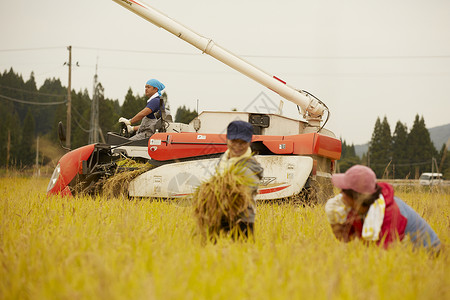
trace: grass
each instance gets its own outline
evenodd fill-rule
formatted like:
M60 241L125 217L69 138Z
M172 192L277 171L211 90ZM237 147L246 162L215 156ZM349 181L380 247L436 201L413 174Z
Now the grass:
M97 197L62 198L58 197L47 198L45 194L48 179L0 177L0 299L450 299L450 261L449 257L450 229L450 192L435 190L401 190L397 195L420 213L436 231L445 247L439 257L433 257L423 250L414 251L410 245L400 244L387 251L374 247L366 247L357 241L346 244L336 241L326 220L323 205L304 207L288 204L258 204L254 242L233 242L229 239L219 239L217 243L202 245L201 237L195 234L196 225L191 207L178 202Z

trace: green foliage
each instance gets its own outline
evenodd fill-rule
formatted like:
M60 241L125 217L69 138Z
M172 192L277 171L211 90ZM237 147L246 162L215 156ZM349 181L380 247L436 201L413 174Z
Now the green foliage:
M164 91L161 96L161 98L164 102L165 106L165 110L168 111L170 111L170 105L168 101L168 94Z
M396 125L394 133L392 139L392 158L393 174L395 178L409 178L410 171L409 170L409 165L407 141L408 135L407 126L402 123L399 120Z
M63 87L60 80L54 78L46 79L41 87L37 89L33 73L31 73L30 78L26 81L12 69L0 73L0 97L0 117L2 121L0 125L0 166L14 166L18 167L33 164L35 155L35 146L31 147L26 143L32 143L38 135L44 136L57 145L57 125L60 120L66 127L67 105L63 103L56 105L37 105L21 103L21 101L40 103L64 102L67 98L67 88ZM91 100L88 91L84 90L79 92L71 91L72 105L71 132L71 147L74 148L82 146L88 143L90 122ZM108 131L117 131L116 125L120 115L121 107L118 100L104 98L102 85L99 84L99 124L105 136ZM30 119L26 120L28 110L33 118L33 131L25 130L25 121L29 123ZM138 111L145 106L145 98L134 97L140 101ZM30 148L34 155L28 153Z
M104 136L109 132L118 132L118 124L117 120L118 120L120 116L116 109L116 105L119 104L117 100L114 101L107 99L106 100L102 94L99 98L99 123L102 130Z
M60 105L32 106L32 108L35 113L36 125L36 132L40 135L48 135L53 141L57 142L56 128L58 122L64 118L65 122L66 112L66 105ZM47 102L62 102L66 100L67 96L67 89L63 87L59 79L52 78L50 79L46 79L38 91L38 101L42 103Z
M378 178L396 178L403 179L405 178L416 179L424 172L431 172L431 168L432 160L443 156L443 154L438 155L437 151L432 143L429 132L426 128L424 119L416 115L414 123L410 132L407 132L407 127L398 120L393 136L390 135L390 128L386 118L382 122L377 118L371 140L368 154L361 160L374 170ZM442 165L448 160L444 157Z
M77 93L73 91L71 95L72 105L71 130L72 128L71 139L71 148L74 149L86 145L88 141L89 136L90 114L91 101L87 89L82 92L80 91Z
M21 165L25 166L29 166L34 163L35 153L34 145L35 137L35 120L31 112L31 109L29 109L24 121L22 128L22 136L20 145L19 149L21 157Z
M386 117L385 116L382 123L378 116L375 126L369 148L370 158L370 165L371 167L377 175L378 179L388 175L387 170L388 165L391 163L392 157L392 140L390 128Z
M140 111L145 108L146 104L146 100L145 97L141 97L138 95L133 95L133 92L131 88L129 88L122 106L121 112L121 116L126 117L124 118L130 119L134 116Z
M347 145L345 139L342 143L342 148L341 157L338 163L339 165L339 172L344 172L352 166L361 163L360 159L356 154L354 145Z
M188 124L199 114L194 110L191 111L191 110L187 108L186 107L184 104L183 106L178 108L175 117L175 122L178 122Z
M416 116L412 128L408 136L407 141L407 153L411 163L424 163L411 166L410 170L413 178L418 178L422 172L431 171L430 168L431 162L433 157L437 157L437 151L434 146L432 142L430 137L429 132L426 128L425 122L422 116L420 119L418 114Z
M21 133L21 124L17 112L14 112L13 105L11 102L0 102L0 117L2 121L0 124L0 166L12 165L17 159L17 157Z
M440 171L443 175L444 179L450 180L450 152L445 144L444 143L439 153L439 161L438 159L439 169Z

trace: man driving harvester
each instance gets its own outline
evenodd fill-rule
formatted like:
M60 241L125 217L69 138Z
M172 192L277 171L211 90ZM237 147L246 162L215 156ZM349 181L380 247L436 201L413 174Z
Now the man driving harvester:
M132 140L139 140L143 139L148 138L155 133L156 129L156 125L161 115L161 113L165 111L165 107L164 102L161 98L161 91L166 87L161 82L156 79L151 79L146 82L145 88L145 96L149 98L147 101L146 107L136 114L133 118L129 119L129 120L123 117L119 117L119 122L122 122L127 125L127 130L129 134L136 132L136 134L129 139ZM132 124L137 122L141 120L141 124L136 126L132 126Z

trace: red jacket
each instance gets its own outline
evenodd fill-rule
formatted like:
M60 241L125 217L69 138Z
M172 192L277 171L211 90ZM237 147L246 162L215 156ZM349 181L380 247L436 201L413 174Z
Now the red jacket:
M402 240L405 234L404 234L407 223L407 219L400 212L399 208L394 199L394 189L390 184L381 182L377 184L382 188L382 194L384 198L386 206L385 209L385 213L381 230L380 234L380 238L377 242L377 246L383 243L383 248L388 248L389 244L397 240ZM362 234L363 220L358 218L353 221L351 230L350 231L350 235L354 234L361 238ZM355 212L351 211L348 216L346 220L350 220L355 216Z

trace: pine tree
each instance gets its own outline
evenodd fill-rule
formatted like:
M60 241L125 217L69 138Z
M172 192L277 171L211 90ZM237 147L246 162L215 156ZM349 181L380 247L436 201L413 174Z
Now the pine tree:
M439 158L438 162L439 166L439 172L442 173L444 178L448 180L449 178L450 180L450 152L446 144L443 144L443 145L439 153Z
M419 115L416 115L412 128L409 134L408 133L407 144L408 154L410 166L410 171L413 178L417 179L421 173L426 172L431 172L430 168L431 164L433 158L437 158L437 151L434 146L432 142L430 137L429 132L426 127L423 117L419 118Z
M370 144L369 149L369 154L370 166L374 171L378 178L387 177L389 176L389 170L387 167L389 166L392 159L392 141L390 127L385 116L382 123L379 118L377 118L374 130Z
M198 115L196 111L194 110L192 111L189 109L184 105L183 106L178 108L176 114L175 118L175 122L178 122L187 124L191 121Z
M121 116L126 117L124 118L130 119L134 116L140 111L145 108L146 104L146 100L144 97L134 96L131 88L129 88L122 106L121 112Z
M118 120L120 116L115 110L116 102L119 102L111 100L104 97L104 89L100 83L98 85L99 109L99 125L103 133L105 140L107 132L114 131L118 132L118 126L119 128Z
M36 135L49 135L52 140L56 141L56 133L57 123L61 120L56 113L60 110L66 115L66 104L60 104L56 105L35 106ZM38 91L38 102L42 103L51 102L62 102L66 100L67 96L67 91L62 85L59 79L51 78L53 79L46 79L43 84Z
M161 96L161 99L163 99L165 107L165 109L166 111L170 111L170 105L168 101L168 94L164 91Z
M338 160L339 166L339 172L344 172L352 166L361 163L361 161L357 155L356 154L354 145L347 145L345 139L342 143L342 148L341 157L339 161Z
M396 178L404 179L409 177L408 155L407 150L407 139L408 135L407 130L407 126L402 123L399 120L396 125L394 133L392 139L392 164L394 176Z
M87 89L83 90L76 93L72 91L72 102L71 135L71 147L74 149L86 145L89 141L90 119L91 99L89 93Z

